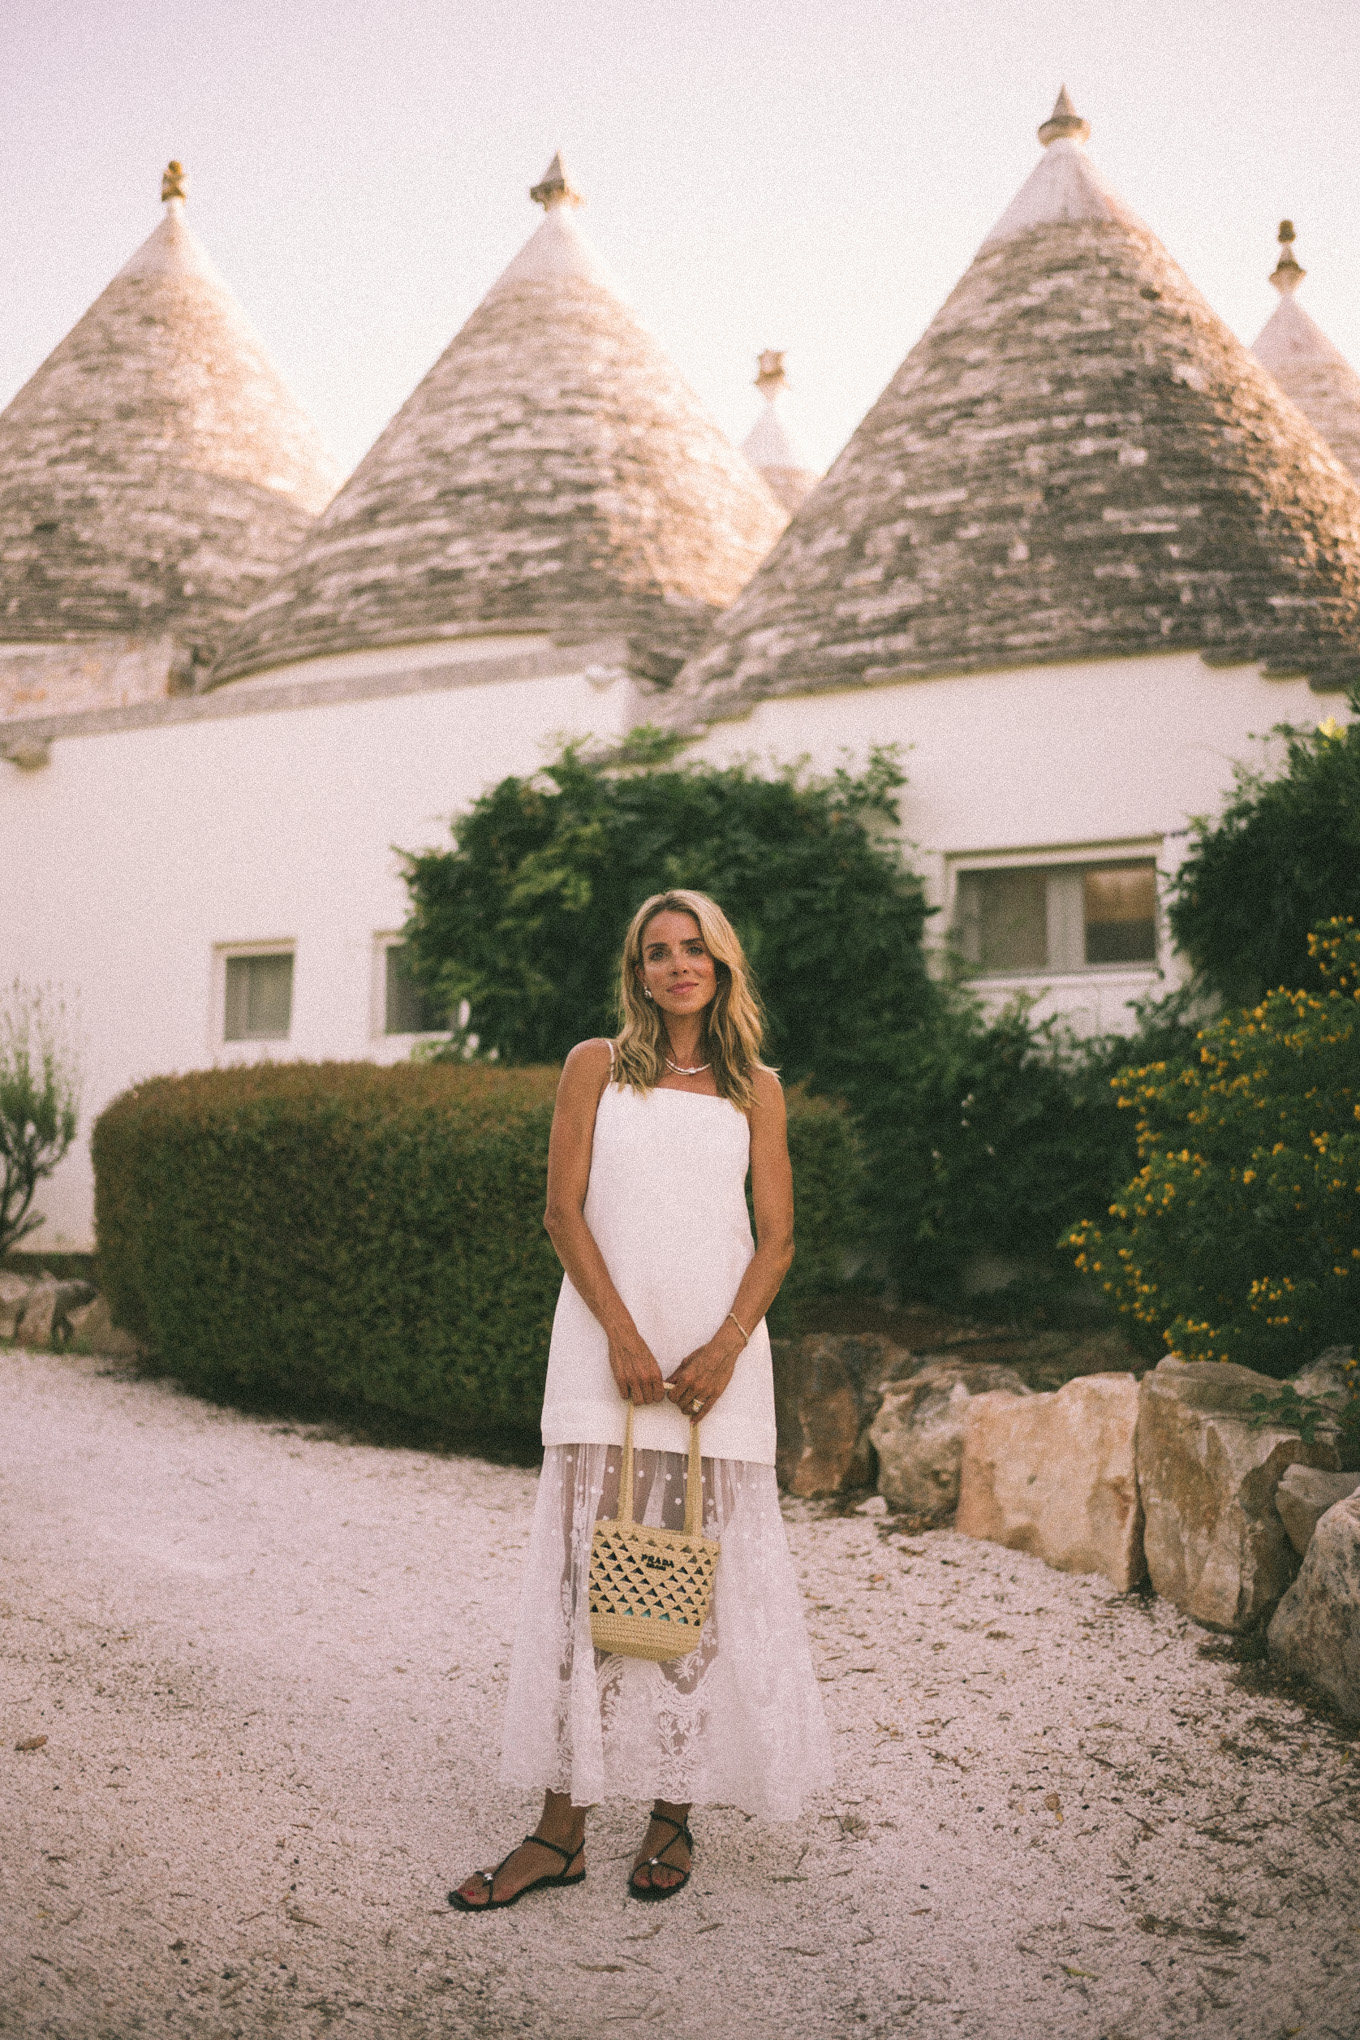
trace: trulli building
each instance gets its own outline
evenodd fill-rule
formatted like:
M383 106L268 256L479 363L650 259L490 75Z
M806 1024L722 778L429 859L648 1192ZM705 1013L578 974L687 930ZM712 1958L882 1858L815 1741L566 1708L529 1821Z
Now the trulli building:
M1128 1026L1129 1004L1175 970L1158 897L1185 848L1188 817L1216 812L1259 733L1345 711L1344 687L1360 676L1360 490L1348 468L1102 177L1085 146L1089 130L1064 93L1039 134L1045 153L903 365L667 699L667 718L694 733L696 756L807 758L824 770L875 745L897 745L907 774L903 828L936 905L935 936L971 963L990 1001L1026 991L1090 1029Z
M620 737L643 718L642 697L673 678L779 537L787 514L627 306L575 220L577 196L557 159L533 192L546 217L327 508L329 477L284 464L278 440L314 443L277 388L251 412L241 355L223 346L224 321L199 331L206 267L172 201L161 228L0 421L26 455L13 547L0 554L0 609L73 685L11 696L0 730L0 949L9 975L61 986L78 1000L86 1060L85 1123L119 1090L149 1074L256 1056L398 1058L431 1022L402 971L399 934L407 909L399 853L447 840L448 818L506 772L535 770L565 737ZM93 1222L88 1152L82 1145L45 1190L39 1247L88 1246ZM39 510L42 487L83 459L100 516L92 539L65 546L65 509ZM89 426L90 390L112 418L129 390L148 408L109 455ZM206 405L218 431L209 460L193 434ZM236 410L207 403L222 374L237 388ZM159 648L125 681L128 642Z
M0 721L126 704L192 688L205 677L230 630L300 544L341 479L311 423L284 387L252 329L185 219L184 172L173 162L162 180L162 222L0 415Z
M903 829L941 912L933 925L972 961L990 998L1028 989L1092 1027L1127 1024L1128 1002L1173 968L1157 897L1192 815L1215 810L1258 731L1345 710L1342 689L1360 670L1360 491L1300 384L1290 394L1238 343L1096 169L1066 94L1043 129L1039 165L830 472L816 486L781 417L782 361L762 357L763 414L743 454L731 447L629 308L581 231L560 159L533 190L545 218L338 494L322 451L184 223L177 175L161 226L0 419L0 916L2 974L60 986L78 1003L86 1056L86 1119L141 1076L253 1056L402 1057L430 1022L401 967L401 851L443 842L450 817L506 772L534 770L567 737L617 738L641 720L672 719L700 755L837 763L895 743L908 773ZM90 1244L89 1153L81 1148L46 1189L40 1248Z
M1280 304L1253 343L1252 352L1288 397L1299 407L1355 477L1360 478L1360 376L1294 295L1307 274L1294 255L1295 228L1287 219L1279 227L1280 254L1269 281L1280 294Z

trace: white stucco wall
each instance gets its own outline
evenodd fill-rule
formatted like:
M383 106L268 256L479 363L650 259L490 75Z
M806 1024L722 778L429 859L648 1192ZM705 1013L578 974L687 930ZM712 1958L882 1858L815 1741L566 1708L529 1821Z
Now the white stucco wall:
M765 701L743 719L714 726L693 753L716 762L807 759L821 772L848 761L859 766L874 745L896 744L908 781L901 800L903 852L923 877L932 906L931 940L939 944L952 918L957 870L970 865L1064 863L1154 856L1165 879L1186 853L1188 818L1217 811L1232 785L1234 763L1264 764L1268 747L1255 740L1283 721L1308 726L1346 714L1344 697L1317 695L1304 680L1265 679L1257 666L1211 668L1195 653L1171 654L980 673ZM1038 1015L1061 1011L1089 1032L1132 1025L1128 1001L1157 986L1155 970L1111 965L1069 974L1018 974L978 982L987 1003L998 1004L1021 988L1039 997ZM1181 974L1162 927L1160 966L1171 983Z
M51 983L78 1007L85 1066L82 1141L38 1196L47 1222L24 1249L79 1250L92 1245L92 1186L85 1135L104 1103L142 1077L253 1055L391 1059L409 1052L411 1040L384 1036L375 980L375 937L399 929L408 909L394 845L415 850L445 842L450 816L506 772L532 770L555 752L559 735L620 734L641 718L630 681L602 685L568 669L555 677L481 682L380 698L343 701L53 738L49 763L34 771L0 764L0 981ZM292 1032L286 1043L222 1045L221 946L278 941L295 948Z
M383 1035L376 943L403 923L407 901L393 844L414 850L446 841L449 817L506 772L534 770L566 736L616 736L655 712L599 647L562 656L562 669L540 670L551 649L525 639L503 641L504 656L537 659L537 677L494 677L497 641L322 661L231 686L150 726L55 734L46 766L0 768L0 978L53 984L78 1006L85 1058L84 1131L111 1097L142 1077L253 1055L389 1059L409 1053L410 1039ZM860 764L873 744L898 744L908 777L902 805L904 845L947 924L958 865L979 861L1078 863L1087 857L1155 856L1163 873L1180 861L1188 816L1218 808L1238 761L1260 761L1253 737L1285 719L1308 725L1345 707L1298 682L1265 681L1255 668L1209 669L1193 654L945 678L765 703L744 720L715 726L695 750L708 759ZM221 1041L223 948L282 943L295 950L292 1032L287 1042L227 1046ZM1114 966L1067 975L991 980L986 993L998 1002L1022 985L1090 1029L1128 1024L1127 1002L1154 982L1148 970ZM92 1187L85 1139L39 1195L48 1222L27 1246L77 1250L92 1245ZM383 687L385 671L403 691L335 699L336 689Z

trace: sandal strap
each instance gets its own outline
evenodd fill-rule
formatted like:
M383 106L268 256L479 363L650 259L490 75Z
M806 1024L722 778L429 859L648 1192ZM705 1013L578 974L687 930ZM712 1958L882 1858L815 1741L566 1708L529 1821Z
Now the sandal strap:
M683 1839L693 1853L695 1844L687 1824L674 1821L671 1817L658 1815L653 1812L650 1816L652 1822L671 1826L676 1830L670 1840L662 1846L661 1851L645 1860L644 1864L637 1867L657 1866L672 1869L678 1868L661 1862L661 1857L679 1840Z
M685 1823L677 1822L670 1816L662 1816L652 1812L649 1816L650 1822L672 1826L676 1832L676 1836L683 1835L689 1840L689 1830ZM668 1842L665 1846L669 1847L673 1844Z

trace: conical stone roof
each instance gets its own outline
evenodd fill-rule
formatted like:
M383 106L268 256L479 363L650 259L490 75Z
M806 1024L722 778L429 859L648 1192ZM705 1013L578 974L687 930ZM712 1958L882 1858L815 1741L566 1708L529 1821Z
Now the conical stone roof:
M789 430L779 405L787 386L783 351L763 350L758 358L758 371L755 383L765 401L759 418L742 444L742 452L791 516L800 508L819 479Z
M623 639L635 670L669 679L754 571L787 521L763 483L712 421L659 346L627 307L572 216L578 200L557 157L533 193L547 216L351 476L303 550L249 616L221 659L214 682L321 655L489 633L546 633L563 644Z
M1253 344L1251 351L1293 402L1297 404L1353 475L1360 477L1360 375L1293 296L1306 273L1293 256L1294 228L1290 221L1282 221L1279 228L1281 255L1269 280L1281 294L1281 302Z
M313 426L288 393L231 294L183 218L182 171L172 164L163 185L166 203L163 221L0 415L0 642L60 642L114 634L161 635L211 651L305 536L340 479Z
M763 697L937 674L1191 648L1226 662L1263 660L1272 672L1306 672L1326 686L1360 675L1360 492L1338 460L1095 169L1084 147L1086 127L1065 96L1041 132L1047 151L962 279L771 556L682 675L669 711L682 721L738 714Z

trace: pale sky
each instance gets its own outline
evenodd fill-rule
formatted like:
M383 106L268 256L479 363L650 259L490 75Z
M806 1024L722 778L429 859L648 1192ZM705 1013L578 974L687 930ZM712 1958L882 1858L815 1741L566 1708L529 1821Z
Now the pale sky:
M8 400L159 220L159 172L176 155L190 172L189 218L346 470L362 455L541 217L526 196L558 146L589 202L580 220L642 315L727 431L739 441L756 418L755 353L785 347L794 391L788 417L816 466L828 464L917 338L1039 155L1035 132L1064 81L1093 128L1091 151L1114 186L1154 229L1222 316L1249 342L1277 302L1267 284L1279 217L1293 217L1307 280L1299 300L1360 366L1360 5L1347 0L673 0L5 0L1 29L0 405Z

